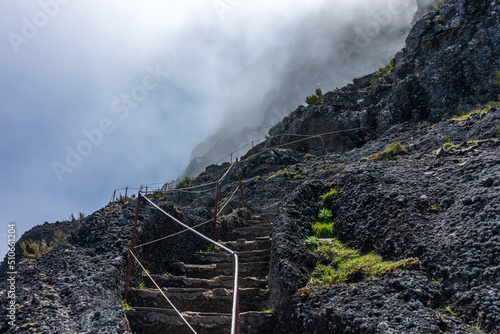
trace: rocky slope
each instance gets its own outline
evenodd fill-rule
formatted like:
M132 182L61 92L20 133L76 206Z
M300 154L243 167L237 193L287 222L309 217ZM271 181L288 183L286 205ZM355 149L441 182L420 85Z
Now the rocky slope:
M373 75L357 79L355 83L325 95L325 102L317 106L300 107L271 130L268 140L247 154L240 166L247 209L243 210L237 197L230 201L224 218L219 220L217 238L225 240L247 218L245 212L274 212L269 278L269 304L276 308L277 333L500 333L500 108L492 107L480 111L488 101L498 99L500 88L493 83L500 68L500 45L497 31L500 24L500 3L496 1L448 0L440 8L417 22L407 38L406 48L396 55L394 69L374 83L368 83ZM127 203L113 203L82 220L40 225L26 233L22 239L50 240L55 229L64 229L68 242L35 260L23 258L17 245L18 272L16 278L17 323L14 327L7 324L6 263L2 264L0 289L2 333L127 333L129 326L121 303L135 204L132 199ZM312 286L307 282L319 258L304 245L321 206L331 210L335 237L364 254L376 251L387 261L417 257L421 266L407 271L395 271L380 278L341 285ZM177 218L193 226L212 218L215 198L212 191L149 196ZM170 271L174 262L188 261L194 252L206 248L207 244L185 234L137 253L154 272ZM171 223L143 202L139 218L139 243L176 232ZM408 151L388 162L368 158L395 142L400 142ZM229 165L210 166L195 180L196 185L216 180ZM317 139L276 147L298 139L286 133L315 134L337 132L323 137L326 147ZM232 169L222 186L221 197L225 199L238 185L236 170ZM320 205L321 195L335 188L338 193ZM132 284L136 287L142 276L135 266ZM477 110L459 119L451 116ZM204 225L203 232L211 234L210 225Z

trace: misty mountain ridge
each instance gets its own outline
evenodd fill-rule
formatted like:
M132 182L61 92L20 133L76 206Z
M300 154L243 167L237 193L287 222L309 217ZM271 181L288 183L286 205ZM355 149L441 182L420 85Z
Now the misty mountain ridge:
M231 84L225 98L213 108L223 115L219 130L192 150L190 165L182 173L181 178L195 176L208 165L217 162L228 154L253 141L262 142L270 127L278 122L298 105L303 104L305 97L313 92L317 88L322 88L324 92L345 85L355 77L372 72L388 63L392 56L402 48L412 21L434 8L438 0L429 0L417 1L418 7L410 1L373 1L367 6L366 1L357 0L347 4L334 1L327 1L315 12L308 15L299 23L293 36L287 45L270 48L238 75ZM244 155L249 147L237 152L233 156Z

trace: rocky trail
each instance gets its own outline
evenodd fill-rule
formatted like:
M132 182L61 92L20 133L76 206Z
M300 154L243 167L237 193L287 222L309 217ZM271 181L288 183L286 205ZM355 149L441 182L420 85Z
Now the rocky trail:
M170 273L152 274L152 279L159 285L163 292L182 313L188 323L199 333L229 333L231 326L231 314L233 299L233 257L222 250L208 252L198 252L192 256L189 264L181 262L174 263ZM240 333L273 333L275 317L268 305L268 295L267 280L269 269L273 214L262 214L244 222L246 226L237 228L233 231L234 241L221 241L221 244L238 253L240 261L239 276L239 297ZM137 333L193 333L161 294L154 286L153 282L146 275L143 289L134 288L129 291L128 303L130 307L125 311L132 330Z

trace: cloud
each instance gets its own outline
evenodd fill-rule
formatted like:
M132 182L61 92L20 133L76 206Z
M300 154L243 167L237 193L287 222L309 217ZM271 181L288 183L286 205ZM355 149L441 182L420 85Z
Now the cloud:
M42 0L35 2L0 2L0 74L3 83L1 91L0 158L2 189L2 227L11 221L18 221L18 233L43 222L66 219L71 213L84 212L89 213L106 204L114 188L132 186L175 178L187 163L193 147L217 128L222 115L214 113L206 106L222 97L230 81L269 46L286 43L300 18L323 1L223 1L230 6L222 13L214 6L221 1L194 0L178 2L153 0L143 2L116 0L105 1ZM169 72L146 96L140 95L150 68ZM127 117L113 109L113 102L136 93ZM80 154L70 167L66 161L72 151ZM67 167L61 175L54 171L54 162Z

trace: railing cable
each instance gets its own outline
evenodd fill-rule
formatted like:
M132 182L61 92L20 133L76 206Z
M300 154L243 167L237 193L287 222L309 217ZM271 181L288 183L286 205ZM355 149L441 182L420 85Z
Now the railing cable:
M186 325L190 328L193 333L197 334L197 333L187 321L181 313L170 300L165 294L163 291L145 268L132 251L133 250L129 250L130 253L141 267L144 273L146 273L149 278L153 283L159 291L168 302L170 305L175 311L182 319Z

